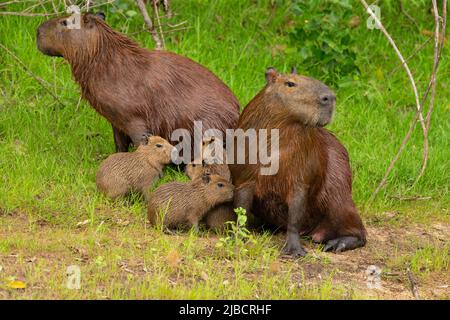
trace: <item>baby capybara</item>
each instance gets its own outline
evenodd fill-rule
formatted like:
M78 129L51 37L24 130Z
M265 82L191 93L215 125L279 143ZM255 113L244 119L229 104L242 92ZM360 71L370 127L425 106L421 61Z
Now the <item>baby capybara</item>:
M210 174L215 174L219 175L228 180L231 181L231 174L228 166L226 163L226 153L222 143L216 140L215 137L208 137L203 139L202 144L202 158L197 161L192 162L186 165L185 172L190 179L193 180L199 177L206 171ZM217 150L219 154L215 154ZM216 148L216 143L218 145Z
M157 135L169 140L172 132L179 128L187 129L193 135L194 120L201 121L203 129L217 129L223 132L228 128L235 128L239 115L239 103L228 87L209 70L188 58L170 52L159 50L152 51L140 47L137 43L112 29L103 21L104 15L87 13L81 16L81 29L74 29L67 17L56 18L41 24L37 30L37 44L40 51L46 55L64 57L71 66L73 77L81 88L83 97L103 116L112 124L116 151L127 152L130 142L138 146L148 134Z
M148 220L154 225L160 223L162 218L163 226L170 228L185 226L192 226L197 229L199 222L210 209L222 203L228 202L233 200L234 186L228 181L222 177L215 175L204 174L201 178L188 182L173 182L165 184L157 188L150 196L148 203Z
M171 154L174 148L171 144L161 137L155 136L151 136L147 138L147 143L139 146L134 152L130 153L121 152L113 154L102 162L96 176L96 183L99 190L109 197L114 199L124 195L131 191L141 192L146 198L148 197L149 189L162 175L164 166L171 163Z
M196 161L199 162L203 162L201 164L193 162L186 165L185 171L188 177L192 180L199 179L204 174L214 174L222 177L231 182L231 174L228 166L226 163L226 157L222 142L215 141L214 137L209 137L202 140L202 161ZM202 220L209 229L220 231L226 226L226 222L236 220L236 215L233 210L233 203L231 200L230 202L217 205L208 212ZM215 143L219 143L217 150L220 154L216 155L215 153L216 149Z
M236 164L230 165L233 181L236 187L234 203L236 207L243 207L269 223L287 229L287 242L282 252L296 256L304 256L306 252L300 243L300 235L311 236L314 242L325 243L324 250L338 252L364 246L366 241L366 231L352 199L352 178L348 154L345 148L334 135L322 127L330 123L335 107L335 95L322 83L314 79L292 73L284 75L269 67L266 72L266 85L246 107L240 117L238 127L246 130L250 128L259 129L279 129L279 171L273 175L260 175L261 164ZM246 163L249 155L246 149Z

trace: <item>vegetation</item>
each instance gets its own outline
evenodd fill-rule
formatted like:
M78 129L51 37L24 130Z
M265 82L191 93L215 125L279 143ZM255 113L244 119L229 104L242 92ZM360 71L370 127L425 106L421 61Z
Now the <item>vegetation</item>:
M320 79L333 87L337 95L337 114L329 127L349 150L354 179L354 199L369 230L368 244L365 248L341 254L322 253L317 245L305 243L309 256L300 260L286 260L278 255L285 239L282 233L248 233L239 227L232 237L207 232L166 234L146 222L145 202L137 195L111 202L96 191L95 174L101 161L115 151L110 124L80 98L79 89L72 79L69 66L62 59L45 57L36 49L36 27L48 18L0 15L0 43L16 55L26 68L0 47L0 298L181 298L292 299L413 298L406 270L416 275L421 298L450 298L449 277L449 121L450 117L449 46L444 47L430 132L430 160L424 176L412 187L420 168L422 153L421 128L416 128L405 152L391 174L387 185L372 203L368 201L405 135L415 112L414 96L397 57L380 31L366 29L367 15L358 1L204 0L172 0L173 17L161 21L175 25L187 20L179 30L164 34L167 49L185 55L206 66L228 84L244 107L264 85L264 71L269 65L287 73L295 65L301 73ZM404 1L404 9L415 19L414 23L401 12L396 1L379 1L383 22L407 57L420 49L408 62L423 94L433 65L433 41L419 49L433 33L434 23L429 1ZM108 24L151 49L154 44L133 1L122 0L95 9L105 11ZM371 264L382 268L382 290L368 290L365 280L365 270ZM66 270L71 264L81 267L81 290L66 289ZM187 179L177 168L168 168L163 181ZM224 252L224 248L244 245L247 251L236 259ZM28 2L0 7L0 11L18 12L29 6ZM50 93L31 74L42 78ZM45 12L39 6L34 12Z

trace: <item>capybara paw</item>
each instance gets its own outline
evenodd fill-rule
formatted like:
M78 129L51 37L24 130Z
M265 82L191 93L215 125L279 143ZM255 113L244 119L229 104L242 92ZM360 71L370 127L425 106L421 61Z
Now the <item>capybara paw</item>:
M329 251L334 252L336 253L354 249L360 247L364 246L365 242L365 241L356 237L350 236L344 236L346 237L342 237L330 240L326 243L323 249L323 251L327 252Z
M300 244L291 244L287 243L281 251L282 255L286 255L291 256L295 258L303 257L306 256L307 252Z

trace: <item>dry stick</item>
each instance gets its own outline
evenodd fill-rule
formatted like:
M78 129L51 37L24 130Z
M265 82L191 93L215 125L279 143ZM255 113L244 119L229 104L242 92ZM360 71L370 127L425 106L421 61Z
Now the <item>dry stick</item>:
M63 13L65 12L49 13L34 13L16 12L0 12L0 15L11 15L16 16L35 17L41 17L58 15Z
M420 298L418 290L418 287L416 279L415 279L413 274L410 269L409 267L407 270L408 281L409 280L411 286L411 290L413 295L416 300L419 300Z
M412 86L415 98L416 105L418 118L421 124L422 129L424 134L424 146L428 146L428 142L427 138L426 129L422 112L422 106L420 103L417 89L416 84L408 65L402 55L391 36L387 31L384 26L378 18L369 7L365 0L359 0L369 14L375 21L383 33L386 37L388 41L394 49L402 64L407 74ZM369 204L373 200L378 193L385 184L389 175L393 168L398 157L396 156L389 166L382 180L379 184L369 200Z
M39 77L34 74L17 56L10 50L2 44L0 42L0 47L6 51L9 55L23 67L24 71L32 77L37 81L38 81L41 86L63 107L65 108L66 107L54 93L47 87L46 82L46 81Z
M158 34L154 28L151 20L149 16L145 5L142 0L136 0L136 2L140 10L146 24L156 44L156 49L160 50L162 48L162 44Z
M431 114L434 108L435 96L436 84L437 80L436 77L438 68L441 58L442 51L444 44L444 40L446 29L446 19L447 1L445 0L443 2L442 30L439 38L439 14L437 6L436 0L432 0L433 5L433 9L435 20L435 39L434 62L433 73L430 81L432 85L431 86L431 94L430 98L429 107L425 119L425 123L427 130L427 135L429 131L430 125ZM424 150L422 164L420 172L418 176L412 185L412 187L419 181L424 174L427 164L429 157L429 150Z
M418 54L433 38L431 35L425 42L421 45L409 56L404 60L407 62ZM396 66L388 73L388 77L391 77L401 66L402 68L402 64L400 64Z
M153 0L153 5L154 13L156 17L157 23L158 26L159 24L159 34L161 38L162 42L162 47L164 50L165 46L165 41L161 25L161 22L159 16L159 8L158 10L157 0Z
M407 18L409 20L413 23L418 30L420 30L419 26L415 20L408 14L404 8L403 3L403 1L401 0L399 0L400 8L401 11Z

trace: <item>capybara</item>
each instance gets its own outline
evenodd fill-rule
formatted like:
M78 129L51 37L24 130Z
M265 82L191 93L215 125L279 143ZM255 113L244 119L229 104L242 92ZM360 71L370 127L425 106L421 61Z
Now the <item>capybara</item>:
M190 179L193 180L199 177L206 171L210 174L215 174L219 175L228 180L231 181L231 174L228 166L226 162L226 153L222 143L216 140L215 141L215 137L208 137L203 139L202 144L202 159L199 159L186 165L185 172ZM216 149L216 144L217 142L219 145ZM216 150L219 154L215 154Z
M117 32L107 25L103 19L104 15L87 13L82 15L79 29L74 29L66 17L55 18L40 25L37 30L37 44L40 51L46 55L62 57L69 62L75 81L80 85L83 97L103 116L112 124L116 151L126 152L131 142L136 146L140 144L148 134L160 136L170 141L171 134L175 129L184 128L193 136L194 120L201 121L203 130L216 129L224 132L228 128L235 128L239 115L239 103L228 87L209 70L186 57L162 50L148 50L139 46L136 42Z
M148 197L149 189L162 175L164 166L171 163L171 154L175 148L166 140L158 136L147 137L147 143L139 145L136 151L130 153L120 152L111 155L102 162L96 176L96 183L99 190L109 197L114 199L124 195L131 191L141 192L146 198Z
M148 203L148 218L151 224L155 225L162 222L165 227L170 228L185 226L192 226L197 230L199 222L210 209L222 203L228 202L233 200L234 186L228 181L222 177L215 175L204 174L201 178L188 182L170 182L159 187L150 195Z
M273 175L260 175L261 164L248 164L249 152L246 148L246 164L230 164L233 181L236 188L234 203L235 207L242 207L265 220L269 223L287 230L287 241L282 253L296 256L303 256L307 253L300 243L300 235L309 236L316 242L324 243L324 251L340 252L364 246L366 241L366 231L352 199L352 177L347 150L335 136L323 127L331 121L335 106L335 96L329 88L317 80L294 73L288 74L279 74L273 67L266 70L266 85L245 108L239 119L238 128L246 129L279 129L279 171Z
M226 157L224 149L220 142L216 141L214 137L209 137L202 140L202 159L201 164L193 162L186 165L185 172L191 180L199 179L204 174L215 174L220 176L231 182L231 174L228 166L226 163ZM226 203L220 204L211 209L205 216L202 221L210 229L221 231L225 227L227 222L236 220L236 215L233 210L233 202L231 201ZM220 144L217 148L220 154L216 155L215 153L216 149L214 143L218 143Z

